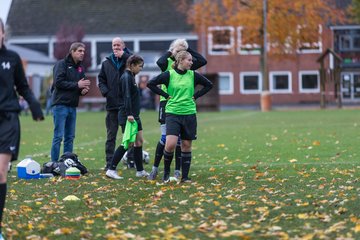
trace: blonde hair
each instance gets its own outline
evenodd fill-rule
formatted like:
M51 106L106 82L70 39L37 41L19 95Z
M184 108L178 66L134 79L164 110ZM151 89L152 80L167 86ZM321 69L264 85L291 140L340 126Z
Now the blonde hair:
M176 68L180 65L178 64L187 57L190 56L192 56L189 52L185 51L179 51L175 56L175 62L174 62L172 67L175 68Z
M169 50L171 52L177 47L181 47L184 49L182 50L187 50L188 48L188 44L186 40L184 39L178 39L174 40L170 45Z

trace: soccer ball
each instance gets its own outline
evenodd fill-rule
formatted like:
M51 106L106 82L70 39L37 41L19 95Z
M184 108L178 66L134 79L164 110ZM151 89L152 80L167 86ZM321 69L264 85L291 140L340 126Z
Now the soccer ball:
M143 150L143 163L148 164L149 164L150 160L150 154L146 151ZM127 165L128 163L128 158L127 156L128 152L125 152L125 153L121 161L122 161L124 165Z
M143 151L143 161L145 164L149 164L150 160L150 156L148 152L147 151Z

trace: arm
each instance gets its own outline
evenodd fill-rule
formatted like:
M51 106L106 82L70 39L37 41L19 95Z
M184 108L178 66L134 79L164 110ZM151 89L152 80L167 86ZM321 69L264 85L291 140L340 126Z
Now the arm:
M207 64L207 60L200 54L197 52L193 50L190 47L186 50L192 55L193 59L193 64L191 68L191 70L196 70L203 66Z
M158 65L162 72L165 72L167 70L168 62L168 58L170 57L172 53L169 51L168 51L165 53L157 60L156 64Z
M15 77L15 83L16 89L19 94L24 97L24 99L28 102L31 113L34 120L43 120L44 118L40 103L37 101L33 93L29 87L24 71L20 58L19 58L15 61L17 61L14 79Z
M195 72L195 76L194 87L199 84L203 86L203 88L193 94L195 95L193 96L195 100L200 97L202 96L212 89L213 85L212 82L202 75Z
M167 71L166 71L155 77L149 81L148 80L147 86L150 90L156 94L160 95L167 99L169 98L169 94L168 94L158 87L158 85L164 84L164 85L168 86L170 77L170 73Z
M126 72L125 71L120 80L122 87L122 93L124 101L124 104L126 115L127 116L133 115L131 100L131 94L130 87L132 83L132 79L128 73Z
M106 97L106 96L109 91L109 89L107 85L107 79L105 71L105 62L103 62L101 66L101 69L98 76L98 86L100 91L102 95L102 96Z

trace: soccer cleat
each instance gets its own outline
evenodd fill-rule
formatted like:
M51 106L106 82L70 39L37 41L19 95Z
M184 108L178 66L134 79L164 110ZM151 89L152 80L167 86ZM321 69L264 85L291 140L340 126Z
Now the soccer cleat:
M174 176L176 179L180 179L181 174L180 170L175 170L174 175Z
M191 183L192 182L191 178L185 177L187 178L182 178L181 181L181 183Z
M171 173L165 172L164 172L164 175L162 180L164 180L162 181L166 183L169 182L170 174Z
M140 171L137 171L136 173L136 177L148 177L149 175L149 173L144 170Z
M116 170L110 170L110 169L106 171L106 176L110 178L117 179L123 179L123 177L119 176Z
M148 180L155 180L157 176L158 172L158 171L153 169L150 173L148 177Z

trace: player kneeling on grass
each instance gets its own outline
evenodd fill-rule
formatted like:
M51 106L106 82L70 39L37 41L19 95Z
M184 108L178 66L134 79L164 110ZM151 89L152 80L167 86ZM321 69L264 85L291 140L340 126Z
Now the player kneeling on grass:
M174 153L175 148L178 140L179 135L181 138L181 156L182 182L188 182L191 180L188 176L190 168L192 156L192 140L197 139L197 132L196 105L195 100L208 92L212 88L212 84L207 78L202 75L190 70L193 63L191 54L186 51L181 51L176 54L175 59L174 68L161 74L149 81L148 86L153 92L162 96L168 99L165 109L166 117L166 140L164 152L164 172L163 181L165 182L169 181L170 175L170 168ZM167 93L156 85L164 84L167 89ZM195 86L199 84L204 87L195 92Z
M121 77L118 85L119 93L124 100L124 105L120 107L119 112L119 123L124 134L127 123L128 126L134 124L135 130L131 129L130 131L137 131L134 144L134 159L136 167L136 177L147 177L148 173L143 169L143 153L142 149L143 139L143 134L141 121L139 116L140 114L140 97L138 88L135 79L135 75L139 73L143 69L144 61L139 55L133 55L128 58L126 65L126 69ZM116 170L117 166L125 153L128 146L124 146L122 143L116 150L113 156L111 164L109 168L106 172L106 176L115 179L123 179L118 174Z

